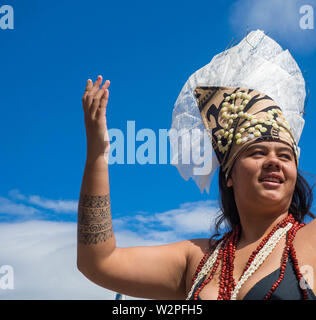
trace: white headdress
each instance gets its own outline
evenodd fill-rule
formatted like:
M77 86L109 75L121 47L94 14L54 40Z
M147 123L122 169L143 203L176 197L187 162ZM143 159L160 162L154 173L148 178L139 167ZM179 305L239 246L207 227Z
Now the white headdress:
M177 99L173 111L170 139L173 155L172 162L178 169L182 177L187 180L191 177L196 183L203 194L205 188L208 193L212 177L219 166L219 162L212 146L210 136L203 134L196 134L196 129L205 132L205 125L202 120L201 115L195 93L197 87L221 86L251 88L264 93L275 101L281 109L291 128L295 142L297 146L304 126L304 121L303 117L305 97L305 82L300 69L288 50L283 50L278 43L267 36L260 30L251 32L237 45L213 57L210 63L198 70L188 78ZM194 161L182 161L193 158L200 158L200 145L204 147L204 166L209 167L207 173L201 174L198 169L201 163Z

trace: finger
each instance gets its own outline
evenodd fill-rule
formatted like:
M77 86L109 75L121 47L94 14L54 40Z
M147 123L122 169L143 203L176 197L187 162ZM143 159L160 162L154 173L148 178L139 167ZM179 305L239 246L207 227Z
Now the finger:
M105 86L106 89L105 89L104 93L101 98L100 103L100 108L104 108L104 110L107 106L109 96L109 92L108 88L110 84L110 82L111 81L107 80L104 86Z
M100 106L101 97L103 96L104 92L103 88L102 90L98 90L100 91L94 96L91 106L90 111L91 116L94 117L96 112Z
M100 105L96 112L96 116L97 118L104 117L106 113L107 106L109 97L109 91L110 90L106 89L100 101Z
M110 82L107 80L102 87L95 95L93 99L93 101L90 110L90 114L93 116L95 116L96 111L100 108L101 104L101 100L102 98L105 94L105 92L109 86Z
M110 80L106 80L104 84L105 89L109 88L110 84Z
M88 79L87 82L85 90L83 97L83 101L85 101L86 97L87 96L89 91L92 89L93 85L93 83L91 79Z
M88 79L87 82L85 91L89 91L93 86L93 83L91 79Z
M87 109L89 109L93 106L92 105L94 98L95 94L97 93L102 82L102 77L103 76L99 75L93 86L89 91L86 98Z
M97 78L97 79L94 84L92 90L91 88L91 93L94 94L98 91L101 84L103 80L102 76L100 74Z
M106 80L102 87L100 89L95 95L96 98L101 99L101 98L104 94L105 90L109 87L110 81L108 80Z

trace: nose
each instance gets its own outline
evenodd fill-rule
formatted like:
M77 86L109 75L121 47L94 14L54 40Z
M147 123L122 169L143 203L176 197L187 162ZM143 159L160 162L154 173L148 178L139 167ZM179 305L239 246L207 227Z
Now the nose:
M270 153L266 159L266 160L263 165L263 168L267 169L272 168L279 170L280 170L281 166L281 163L279 159L274 153Z

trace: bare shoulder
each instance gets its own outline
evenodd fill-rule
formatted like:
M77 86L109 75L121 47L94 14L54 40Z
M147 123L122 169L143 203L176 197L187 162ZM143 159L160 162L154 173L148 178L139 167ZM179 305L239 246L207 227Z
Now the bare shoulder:
M200 261L209 249L209 239L205 238L202 238L198 239L193 239L189 240L190 243L188 253L188 263L190 267L190 264L193 268L198 265Z
M316 219L313 220L305 225L301 230L302 232L311 237L315 240L316 238Z
M208 250L209 248L209 239L207 238L201 238L199 239L194 239L188 240L188 260L187 264L186 281L186 293L188 293L191 288L192 283L192 279L199 264L201 260Z
M306 241L312 243L314 246L315 248L316 242L316 219L313 220L305 225L305 226L298 231L296 237L299 241Z
M295 237L294 241L294 245L296 248L300 253L301 258L312 263L316 266L316 257L315 253L316 245L316 219L314 219L298 231Z
M209 239L207 238L201 238L199 239L193 239L187 240L188 242L189 254L193 257L197 255L204 255L209 248Z
M314 220L307 224L297 232L296 236L295 236L293 244L295 248L299 267L302 273L304 278L309 284L315 294L316 294L316 290L313 284L316 283L316 273L312 271L316 269L316 257L315 253L316 245L316 218Z
M183 241L183 245L185 246L186 250L186 254L188 266L189 268L191 264L195 265L196 261L200 261L207 251L209 247L209 239L205 238L201 238L197 239L191 239Z

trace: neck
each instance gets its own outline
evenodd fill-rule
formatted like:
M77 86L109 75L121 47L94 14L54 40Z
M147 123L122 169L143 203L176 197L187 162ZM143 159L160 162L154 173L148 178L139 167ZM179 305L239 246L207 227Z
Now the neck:
M253 215L240 214L241 234L239 242L239 246L242 246L254 243L261 240L264 237L272 230L275 225L284 219L288 216L288 211L285 212L276 214L255 215L251 214Z

